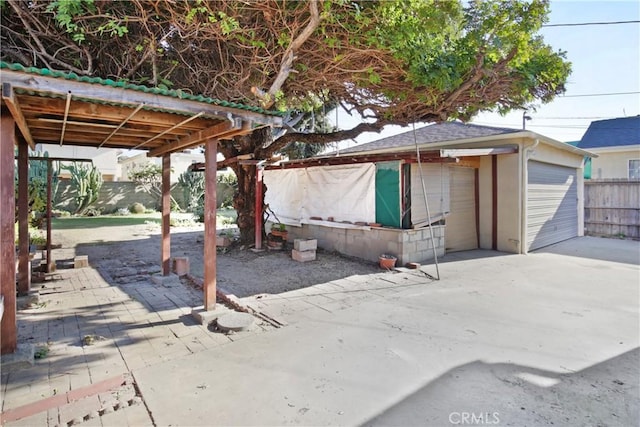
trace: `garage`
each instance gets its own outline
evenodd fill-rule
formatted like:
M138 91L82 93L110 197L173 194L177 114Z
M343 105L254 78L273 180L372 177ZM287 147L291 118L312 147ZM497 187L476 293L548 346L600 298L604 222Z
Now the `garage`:
M447 252L470 250L478 248L478 240L476 224L475 181L475 169L467 167L450 167L450 196L451 212L446 218L446 224L445 243Z
M528 161L527 222L527 250L533 250L578 236L578 221L576 221L578 209L577 170L569 167L536 161Z

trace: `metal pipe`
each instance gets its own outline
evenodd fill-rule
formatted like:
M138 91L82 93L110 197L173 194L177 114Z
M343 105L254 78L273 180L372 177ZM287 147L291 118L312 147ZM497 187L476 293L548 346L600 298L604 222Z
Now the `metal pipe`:
M433 252L436 271L436 280L440 280L439 268L438 264L437 251L436 249L430 212L427 194L422 171L419 148L417 142L417 138L415 128L415 124L413 124L413 132L415 145L416 147L417 161L420 173L423 195L424 195L425 205L427 213L428 225L429 230L431 239Z

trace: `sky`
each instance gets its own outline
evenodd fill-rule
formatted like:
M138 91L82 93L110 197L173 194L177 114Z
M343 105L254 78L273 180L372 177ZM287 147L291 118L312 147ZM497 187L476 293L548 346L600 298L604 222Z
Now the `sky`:
M581 139L591 121L640 115L640 23L631 24L545 27L541 31L545 41L555 49L567 51L567 58L572 64L572 73L569 77L565 95L557 97L552 103L536 106L536 111L527 111L526 129L563 142L577 141ZM640 0L610 1L564 1L551 1L551 11L548 24L558 24L604 22L640 20ZM482 113L470 122L482 125L522 129L523 111L519 110L503 116L495 113ZM356 138L357 143L364 143L412 129L389 125L381 134L365 133ZM338 124L341 129L354 127L358 120L345 114L338 115ZM622 92L636 92L628 95L580 96L585 95L622 93ZM354 141L341 143L341 148L355 145Z

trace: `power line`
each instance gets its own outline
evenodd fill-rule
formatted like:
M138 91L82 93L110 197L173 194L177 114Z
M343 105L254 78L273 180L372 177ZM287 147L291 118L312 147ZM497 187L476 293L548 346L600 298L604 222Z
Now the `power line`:
M635 23L640 23L640 20L635 20L631 21L620 21L598 22L590 22L574 23L552 24L547 24L541 26L543 27L560 27L583 26L606 25L628 24Z
M604 93L585 94L569 95L561 95L557 97L559 98L583 97L604 96L625 95L640 94L640 91L634 91L632 92L626 92Z
M553 117L549 116L538 116L532 115L532 119L555 120L595 120L610 119L615 118L617 117L606 116L578 117L564 116L566 117L557 116Z

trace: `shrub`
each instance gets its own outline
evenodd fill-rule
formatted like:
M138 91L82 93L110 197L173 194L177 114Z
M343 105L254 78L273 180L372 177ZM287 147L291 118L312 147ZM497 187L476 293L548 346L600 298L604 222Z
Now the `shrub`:
M146 208L145 207L144 205L138 202L135 203L133 203L129 208L130 213L139 214L145 213Z
M89 217L93 217L100 216L101 214L101 210L97 208L89 207L90 208L86 208L83 215Z
M201 223L204 222L204 205L202 204L198 204L194 209L193 214L196 221Z

